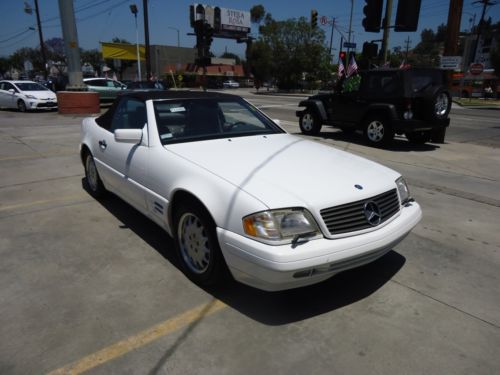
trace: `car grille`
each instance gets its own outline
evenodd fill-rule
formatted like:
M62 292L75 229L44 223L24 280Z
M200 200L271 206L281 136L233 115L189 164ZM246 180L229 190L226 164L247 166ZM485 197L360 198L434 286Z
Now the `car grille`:
M320 211L321 216L331 235L335 235L367 229L374 227L368 221L365 215L364 209L366 202L374 202L379 207L381 218L379 225L389 219L397 213L400 206L397 191L398 190L394 189L382 194L362 200L346 204L324 209Z

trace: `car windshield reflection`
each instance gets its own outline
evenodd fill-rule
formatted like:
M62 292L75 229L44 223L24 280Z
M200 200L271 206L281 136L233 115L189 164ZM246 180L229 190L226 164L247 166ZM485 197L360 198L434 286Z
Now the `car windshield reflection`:
M161 141L165 144L223 138L227 138L243 136L283 133L281 129L245 101L232 99L187 99L185 100L156 100L154 104L158 130Z

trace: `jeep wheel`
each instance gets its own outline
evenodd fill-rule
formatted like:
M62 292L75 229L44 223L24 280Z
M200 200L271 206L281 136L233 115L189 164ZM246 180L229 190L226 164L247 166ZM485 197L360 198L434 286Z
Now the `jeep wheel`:
M451 98L449 92L441 87L435 87L435 86L428 89L425 102L426 102L426 110L427 116L425 117L431 120L442 120L447 118L451 109Z
M431 138L432 142L437 143L444 143L445 140L446 128L441 128L439 129L438 129L431 131Z
M379 146L385 146L389 145L392 141L394 137L394 131L388 120L384 117L379 115L377 116L371 116L366 119L364 123L364 135L366 139L370 145Z
M320 132L322 125L317 115L312 112L311 110L307 109L301 114L299 121L300 128L302 133L306 135L316 135Z
M425 143L430 141L431 137L431 135L430 131L419 131L415 132L405 133L406 136L409 142L415 144L425 144Z

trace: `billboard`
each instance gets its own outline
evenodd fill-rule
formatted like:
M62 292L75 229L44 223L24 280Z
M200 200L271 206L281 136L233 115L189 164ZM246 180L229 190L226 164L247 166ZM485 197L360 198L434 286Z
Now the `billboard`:
M231 9L225 8L220 8L221 21L221 25L220 29L224 31L234 31L242 33L249 33L251 28L250 12Z
M250 12L226 8L222 8L217 6L213 6L196 3L190 6L190 23L193 28L196 21L203 21L213 27L215 31L215 35L219 37L234 38L244 36L250 32L251 26Z

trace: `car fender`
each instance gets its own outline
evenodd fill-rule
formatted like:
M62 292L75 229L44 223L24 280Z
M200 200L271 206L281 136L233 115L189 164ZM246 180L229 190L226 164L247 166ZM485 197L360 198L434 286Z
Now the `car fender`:
M305 107L308 109L312 110L322 121L326 121L327 119L327 113L324 106L323 102L321 100L307 99L309 100L304 100L299 103L299 107ZM300 111L297 113L300 117L300 113L304 111Z

